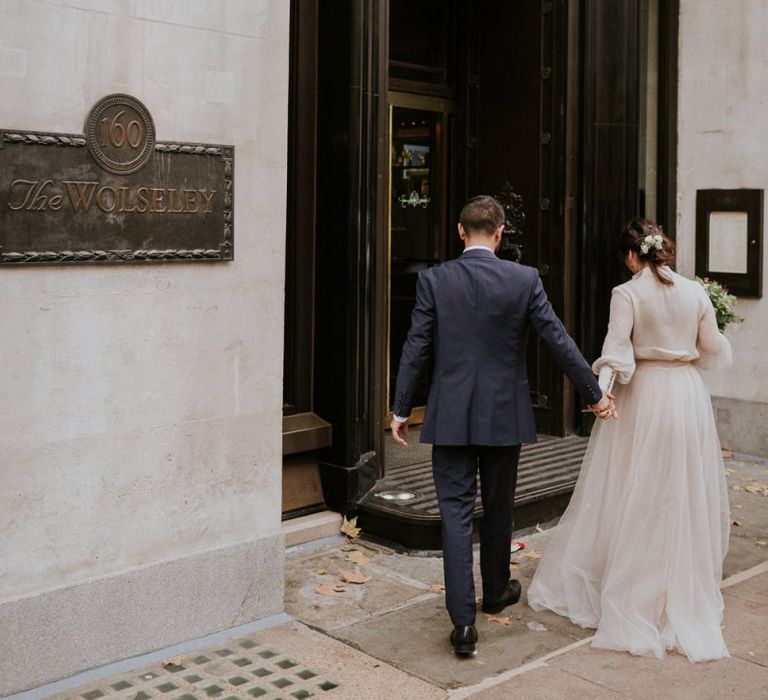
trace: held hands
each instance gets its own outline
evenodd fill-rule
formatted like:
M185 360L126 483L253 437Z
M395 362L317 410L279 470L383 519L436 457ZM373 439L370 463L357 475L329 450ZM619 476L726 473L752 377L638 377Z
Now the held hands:
M396 443L404 447L408 447L408 443L405 438L408 433L408 421L407 417L404 421L399 421L393 418L391 424L391 434Z
M615 396L603 390L603 395L600 401L596 404L589 406L590 411L598 418L605 420L612 418L618 418L618 414L615 407Z

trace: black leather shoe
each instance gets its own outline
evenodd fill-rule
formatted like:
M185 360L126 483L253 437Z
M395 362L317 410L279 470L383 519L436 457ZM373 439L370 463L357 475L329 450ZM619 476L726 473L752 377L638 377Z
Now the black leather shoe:
M497 614L503 611L505 608L518 602L521 596L522 587L519 581L513 579L508 582L506 589L500 598L495 603L487 603L484 601L482 605L482 612L490 614Z
M476 643L478 639L478 632L473 624L468 626L459 626L455 627L450 636L451 643L454 649L454 653L459 656L472 656L476 654Z

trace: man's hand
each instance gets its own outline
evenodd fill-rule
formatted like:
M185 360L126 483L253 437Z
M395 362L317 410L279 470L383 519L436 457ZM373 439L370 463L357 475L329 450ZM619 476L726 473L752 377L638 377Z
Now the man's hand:
M600 419L607 420L611 418L618 418L618 415L615 409L615 397L611 394L604 391L600 402L589 407L593 414Z
M404 447L408 447L408 443L405 438L408 433L408 417L403 421L398 421L393 417L391 424L391 430L392 436L396 443Z

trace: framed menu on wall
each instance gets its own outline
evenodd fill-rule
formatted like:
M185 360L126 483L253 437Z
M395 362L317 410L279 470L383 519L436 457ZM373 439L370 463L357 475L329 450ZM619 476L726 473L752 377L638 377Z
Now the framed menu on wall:
M708 189L697 191L696 206L696 273L699 277L713 279L726 286L732 293L742 297L762 297L763 189L736 189L730 190Z

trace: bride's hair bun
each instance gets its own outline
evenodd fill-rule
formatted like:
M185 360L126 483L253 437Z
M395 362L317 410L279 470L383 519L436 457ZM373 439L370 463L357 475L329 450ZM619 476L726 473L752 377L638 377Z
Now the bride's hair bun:
M671 279L660 272L659 267L667 266L674 269L676 254L674 242L668 237L657 223L647 219L636 217L627 223L620 236L619 249L623 259L632 251L636 252L641 260L647 261L651 266L658 280L665 285L673 284Z

